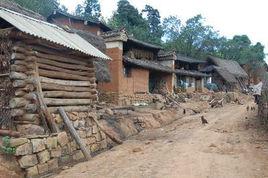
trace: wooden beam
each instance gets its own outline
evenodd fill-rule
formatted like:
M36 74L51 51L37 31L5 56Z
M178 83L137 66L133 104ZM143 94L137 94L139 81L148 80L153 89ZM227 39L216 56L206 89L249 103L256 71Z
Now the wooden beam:
M87 149L86 150L86 146L85 143L81 139L77 133L74 127L73 126L73 125L65 112L63 108L60 107L59 110L59 112L65 124L70 132L72 136L75 140L77 144L78 144L84 155L87 160L88 160L92 157L91 156Z
M44 103L48 106L60 106L81 105L87 105L92 104L92 99L62 99L48 98L44 98Z
M5 74L0 74L0 77L7 77L11 74L9 73L3 73Z
M43 69L56 71L63 72L67 73L72 74L83 76L93 76L96 74L94 73L95 71L92 67L92 71L86 71L72 70L66 69L59 67L52 66L47 64L38 63L38 65L39 69Z
M42 89L45 91L49 90L49 91L51 90L62 91L79 92L92 92L96 91L96 84L91 84L91 86L85 87L74 86L62 85L50 83L41 83Z
M62 85L75 86L91 86L92 84L92 82L88 81L79 81L65 80L61 80L48 78L44 77L40 77L40 81L44 83L49 83Z
M73 80L85 81L89 81L90 77L81 76L73 74L62 72L54 71L39 69L39 75L45 77L53 78L56 79Z
M79 106L75 105L77 106L60 106L67 112L88 112L91 107L90 105L84 106ZM57 113L58 111L58 107L48 107L48 110L52 113Z
M95 99L96 99L96 95L97 91L94 92L96 93L86 92L74 92L58 91L44 91L43 94L45 98L78 98L76 99L80 98Z

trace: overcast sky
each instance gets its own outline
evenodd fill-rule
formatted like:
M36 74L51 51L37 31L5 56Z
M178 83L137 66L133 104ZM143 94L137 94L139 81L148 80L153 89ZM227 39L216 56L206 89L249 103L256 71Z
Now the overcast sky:
M166 17L170 15L176 15L184 21L200 13L206 20L206 24L213 26L215 30L219 31L221 35L231 38L234 35L240 35L245 34L249 36L253 43L260 42L266 46L265 50L268 54L268 0L129 0L129 2L140 10L142 10L147 3L153 7L158 9L162 18ZM101 7L102 15L106 18L110 17L117 7L117 0L99 0ZM60 2L68 8L70 12L73 12L77 4L83 2L83 0L60 0ZM268 61L267 57L266 60Z

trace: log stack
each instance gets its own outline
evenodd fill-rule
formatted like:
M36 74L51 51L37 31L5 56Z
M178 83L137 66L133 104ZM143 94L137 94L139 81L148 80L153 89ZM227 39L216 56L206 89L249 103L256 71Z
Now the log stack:
M40 108L36 93L37 92L41 98L45 107L49 111L45 112L51 114L57 112L57 107L63 107L66 112L76 111L77 112L88 111L89 106L98 99L97 95L96 84L95 71L92 60L78 57L73 55L63 54L56 50L50 50L50 48L42 47L38 45L26 45L22 43L18 43L13 47L13 51L11 56L12 64L10 68L11 70L9 76L15 89L15 96L10 100L9 105L12 115L15 119L16 123L21 124L27 123L28 124L34 124L39 125L42 120L41 119L42 114L38 108Z

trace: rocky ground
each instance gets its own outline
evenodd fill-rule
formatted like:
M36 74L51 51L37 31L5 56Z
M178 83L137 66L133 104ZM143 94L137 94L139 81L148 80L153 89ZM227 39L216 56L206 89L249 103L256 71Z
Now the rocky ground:
M250 102L243 105L229 104L222 108L208 109L199 114L185 116L164 127L160 128L142 131L137 135L130 138L121 145L115 147L110 150L98 155L87 162L81 163L61 172L54 177L60 178L87 177L116 177L155 177L206 178L259 178L268 177L268 134L259 123L256 117L256 111L247 111L245 106L254 104ZM210 124L202 125L200 119L203 114Z

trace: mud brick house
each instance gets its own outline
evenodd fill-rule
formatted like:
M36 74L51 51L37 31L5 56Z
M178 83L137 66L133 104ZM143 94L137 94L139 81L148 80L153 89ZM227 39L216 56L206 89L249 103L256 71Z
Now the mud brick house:
M112 31L101 34L106 43L106 54L110 56L113 60L109 62L109 66L111 73L111 82L107 83L98 83L98 87L100 91L120 100L120 97L126 96L130 97L138 94L159 93L161 89L172 94L173 91L173 72L174 74L173 66L163 65L161 60L158 60L158 52L160 51L161 47L143 42L135 39L127 35L127 34L123 29L118 31Z
M218 85L219 89L223 90L225 86L228 91L241 90L245 89L246 87L248 76L247 74L243 69L236 61L223 59L217 58L218 57L208 56L206 65L201 71L208 73L212 75L212 82Z
M84 158L81 148L70 135L62 118L58 113L58 108L63 107L70 119L70 121L82 140L85 144L85 149L92 154L107 147L106 135L100 130L95 120L97 117L94 113L94 105L98 99L96 84L96 70L93 64L94 60L98 59L109 60L107 56L88 42L91 38L84 36L82 37L75 33L67 31L55 25L43 21L41 17L14 4L10 3L10 9L16 10L17 12L0 7L0 101L0 131L6 131L5 134L20 136L20 138L12 138L9 146L17 148L14 154L16 165L25 172L27 177L39 177L58 168L68 163L75 161L83 160ZM5 2L5 7L10 2Z
M175 88L181 89L185 89L187 92L191 92L196 91L202 92L204 88L204 84L206 80L209 75L206 74L199 71L201 68L205 63L205 61L194 59L177 54L175 60L175 73L176 75Z
M62 26L67 26L72 29L76 29L81 30L88 32L90 32L96 35L99 35L103 33L104 32L111 31L111 27L110 29L108 26L101 22L100 21L88 20L82 18L77 16L74 16L70 14L57 10L55 10L47 19L48 22Z

